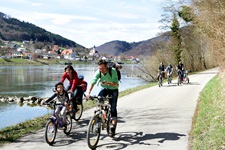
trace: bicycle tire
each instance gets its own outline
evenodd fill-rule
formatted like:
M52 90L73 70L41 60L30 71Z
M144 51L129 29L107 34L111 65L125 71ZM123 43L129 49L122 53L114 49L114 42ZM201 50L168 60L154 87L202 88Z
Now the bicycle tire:
M72 129L72 120L71 116L69 112L67 112L66 115L66 121L67 125L65 129L62 131L67 135L69 135Z
M109 113L107 118L108 118L106 130L107 130L107 134L110 136L111 136L111 132L110 127L112 123L111 121L111 117L110 108L109 110L108 114Z
M48 120L45 127L45 138L46 142L50 145L53 145L55 140L57 131L57 127L53 121L52 120Z
M182 79L178 78L178 86L181 84L181 80Z
M80 109L75 113L75 119L73 120L77 121L81 118L83 111L83 104L81 104L83 103L79 104L76 106Z
M89 148L92 149L96 148L97 144L98 144L101 132L101 117L100 119L99 114L95 114L91 119L89 122L87 134L87 143ZM93 140L92 138L93 136Z
M170 75L168 78L168 84L172 83L172 77Z
M162 86L162 79L163 78L159 77L159 87Z

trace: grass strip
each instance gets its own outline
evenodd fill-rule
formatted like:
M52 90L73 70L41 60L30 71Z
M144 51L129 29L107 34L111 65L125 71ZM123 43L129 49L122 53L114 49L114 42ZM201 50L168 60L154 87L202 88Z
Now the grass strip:
M225 80L221 78L218 75L211 80L210 81L203 90L199 99L195 114L193 121L192 129L190 137L191 141L189 141L189 149L196 150L225 150L225 126L224 128L225 122L225 112L224 110L225 106L224 99L225 101L224 94L224 88Z

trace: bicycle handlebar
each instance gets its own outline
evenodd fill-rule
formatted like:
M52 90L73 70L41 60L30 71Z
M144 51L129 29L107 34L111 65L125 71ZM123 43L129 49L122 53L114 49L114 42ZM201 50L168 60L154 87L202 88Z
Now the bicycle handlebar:
M49 103L45 103L44 101L43 105L48 105L46 106L54 105L52 106L59 105L63 105L64 107L64 104L60 103L56 103L56 101L52 102L54 103L47 102Z
M94 99L103 100L112 99L112 97L106 97L102 96L92 95L92 97L91 95L89 99L93 101ZM86 97L85 93L84 96Z

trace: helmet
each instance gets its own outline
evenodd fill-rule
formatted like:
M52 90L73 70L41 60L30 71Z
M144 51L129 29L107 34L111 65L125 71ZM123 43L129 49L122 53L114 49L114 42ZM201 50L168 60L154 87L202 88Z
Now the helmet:
M78 77L81 81L82 79L83 81L84 77L83 75L79 75Z
M59 82L55 84L55 90L56 90L58 85L62 85L64 89L64 85L63 82Z

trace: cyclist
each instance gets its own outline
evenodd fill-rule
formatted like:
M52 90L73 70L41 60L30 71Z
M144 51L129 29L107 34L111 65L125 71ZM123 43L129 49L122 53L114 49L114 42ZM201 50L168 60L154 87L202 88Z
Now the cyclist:
M167 73L167 77L171 77L172 79L173 68L174 67L170 64L169 63L165 70Z
M111 128L112 136L116 135L115 134L117 122L117 101L119 92L118 91L118 79L117 72L113 67L111 70L111 75L110 75L106 60L99 60L98 65L98 69L95 73L90 86L88 90L87 91L87 98L91 97L90 96L90 94L94 86L98 81L99 80L102 88L98 95L99 96L104 96L104 97L108 95L109 96L113 98L108 100L111 106L111 110L112 124Z
M159 77L160 73L162 74L162 78L166 77L165 76L165 67L163 63L164 62L161 62L159 67L158 70L158 76L157 77L159 81Z
M60 103L64 105L57 105L56 108L55 113L57 117L59 117L59 113L61 113L63 117L64 126L65 128L67 126L66 121L66 111L67 107L66 107L68 104L69 97L67 92L65 91L64 86L62 82L57 82L59 83L55 84L55 88L54 91L55 93L49 98L45 101L42 101L42 104L46 104L51 101L56 97L57 97L57 103Z
M69 84L66 89L67 92L69 93L73 93L73 101L72 99L73 107L73 111L76 112L77 110L77 104L76 99L77 97L79 102L81 98L81 102L82 100L82 90L81 86L79 86L81 83L78 77L77 73L71 65L69 65L65 67L63 75L62 74L61 82L64 82L66 78L67 79L69 80ZM73 120L75 117L73 114L72 116Z
M184 65L180 60L177 66L178 75L181 75L181 82L183 80L184 66Z
M84 79L84 76L83 75L79 75L78 78L79 78L81 82L82 92L82 96L83 96L87 89L87 83Z

